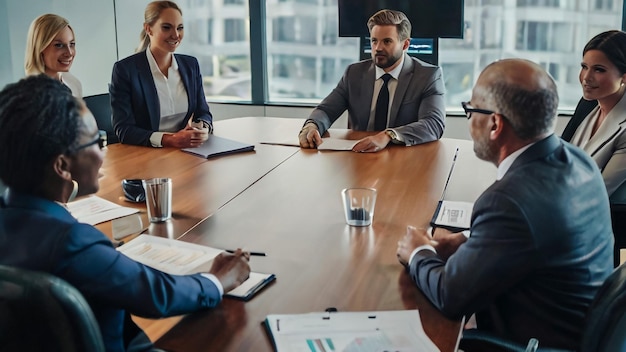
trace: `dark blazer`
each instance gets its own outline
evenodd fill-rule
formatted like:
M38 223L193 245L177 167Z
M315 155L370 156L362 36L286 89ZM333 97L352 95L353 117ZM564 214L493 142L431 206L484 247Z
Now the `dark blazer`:
M445 262L430 250L420 250L410 262L410 274L420 288L433 304L447 316L454 317L476 313L478 329L490 331L524 344L532 337L538 338L542 346L576 349L580 340L586 311L597 290L613 270L613 239L608 199L600 173L593 160L581 150L553 135L533 145L519 156L503 178L488 188L475 203L472 216L471 237Z
M585 118L598 104L597 100L591 100L591 101L581 98L575 109L574 113L568 122L562 134L561 138L568 142L570 142L576 130Z
M166 274L136 262L115 250L107 237L92 226L78 223L64 207L52 201L16 193L9 189L4 198L0 198L0 264L50 273L67 281L82 293L90 305L99 324L107 351L126 351L124 338L130 330L139 328L123 324L127 312L140 316L152 318L184 314L217 305L221 299L218 289L212 281L199 275L175 276Z
M403 137L406 145L414 145L439 139L443 134L445 123L445 106L444 97L445 89L441 69L437 66L429 64L405 54L403 67L399 76L389 115L389 120L387 127L392 128ZM350 128L361 131L367 130L372 100L374 92L375 73L375 65L371 59L349 65L342 78L334 90L314 109L309 118L315 120L321 135L348 109Z
M142 51L117 62L113 68L110 89L113 127L121 143L150 146L149 138L152 133L159 130L160 117L160 107L156 88L145 51ZM201 74L197 60L193 56L174 54L178 64L180 76L188 94L188 111L184 119L180 122L179 129L184 129L193 112L195 118L206 122L212 126L212 117L204 93Z

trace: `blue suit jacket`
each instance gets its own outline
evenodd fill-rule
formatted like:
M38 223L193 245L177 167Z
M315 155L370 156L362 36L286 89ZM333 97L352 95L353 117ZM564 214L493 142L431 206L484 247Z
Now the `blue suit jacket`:
M150 146L149 138L152 133L159 130L160 117L160 105L156 88L145 52L142 51L117 62L113 68L110 89L113 127L121 143ZM184 129L192 113L194 114L194 119L199 119L212 125L212 117L204 93L201 74L197 60L193 56L174 54L178 63L180 76L187 92L188 100L188 110L184 119L180 122L179 129Z
M67 281L79 290L89 303L99 324L107 351L122 351L126 349L124 338L128 331L123 330L135 328L124 324L126 312L145 317L158 317L178 315L217 305L221 299L218 289L212 281L199 275L179 276L169 275L138 263L115 250L107 237L90 225L78 223L64 207L52 201L16 193L9 189L4 198L0 198L0 264L50 273Z
M390 110L387 127L392 128L401 135L406 145L413 145L438 140L443 135L445 124L445 103L444 98L445 88L441 68L422 61L404 54L404 63L398 78L398 82ZM336 87L312 112L309 118L315 121L321 135L348 109L349 128L361 131L367 130L372 100L374 92L375 74L375 64L369 59L348 66L342 78Z
M530 147L517 158L504 177L488 188L475 203L472 216L471 237L445 262L430 250L420 250L410 263L410 274L433 304L451 318L476 313L478 329L489 331L525 344L531 336L539 339L541 346L578 349L586 312L597 290L613 270L613 239L608 199L600 172L592 159L581 150L552 135Z

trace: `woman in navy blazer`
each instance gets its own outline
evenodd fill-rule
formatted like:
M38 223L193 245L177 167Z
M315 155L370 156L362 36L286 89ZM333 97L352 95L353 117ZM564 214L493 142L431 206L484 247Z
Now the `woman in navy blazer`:
M71 95L61 82L44 75L29 77L5 87L0 93L0 179L9 187L0 200L0 264L50 273L68 282L80 291L89 304L99 325L106 351L146 350L139 347L149 348L151 344L147 337L129 318L129 314L155 318L189 313L215 306L220 303L222 295L243 282L249 275L248 254L239 250L233 255L223 253L217 256L209 273L189 275L170 275L136 262L115 249L109 239L93 226L78 222L64 205L75 196L87 195L98 191L99 170L103 162L105 141L100 136L94 117L81 101Z
M112 122L116 133L122 143L159 147L174 147L178 148L197 147L206 141L212 131L212 117L205 99L201 75L198 63L193 56L174 54L183 37L182 10L172 1L154 1L146 6L144 27L141 33L142 41L136 53L114 64L110 88L112 112Z

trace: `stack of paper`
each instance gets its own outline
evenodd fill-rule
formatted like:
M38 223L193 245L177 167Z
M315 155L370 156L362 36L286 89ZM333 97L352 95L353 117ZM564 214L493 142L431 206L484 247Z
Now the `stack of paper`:
M67 203L67 207L71 214L80 222L94 225L132 214L137 213L138 209L121 206L96 196L91 196Z
M350 151L359 140L350 140L328 137L322 139L323 143L316 147L319 150L349 151ZM280 141L266 141L260 143L262 144L292 146L299 147L300 145L298 139L288 139Z
M218 249L186 242L143 234L117 249L122 253L136 261L153 268L174 275L185 275L209 271L214 258L225 250ZM247 300L276 278L273 274L251 272L249 278L238 287L230 291L226 295L232 297Z

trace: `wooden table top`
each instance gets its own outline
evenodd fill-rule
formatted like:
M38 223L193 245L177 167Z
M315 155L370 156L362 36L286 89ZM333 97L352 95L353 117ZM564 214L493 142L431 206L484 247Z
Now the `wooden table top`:
M272 351L271 341L262 324L267 315L317 312L333 307L341 311L358 311L419 309L424 331L442 351L452 351L456 348L462 323L442 316L419 291L397 259L395 253L397 242L404 234L408 225L426 228L440 198L457 146L460 154L446 199L473 200L493 181L496 167L478 160L473 154L471 141L446 139L413 147L391 146L378 153L363 153L305 150L299 148L259 144L263 139L296 136L303 120L272 118L240 118L216 122L216 135L255 144L256 152L205 160L176 150L112 145L106 157L99 195L112 201L121 196L120 180L126 178L173 177L173 223L150 227L149 233L220 248L243 248L267 253L267 257L252 257L250 263L253 271L275 273L277 280L247 303L227 298L215 309L186 316L155 320L135 318L159 348L175 351ZM340 191L348 187L374 187L378 193L373 224L367 227L350 227L345 223ZM333 137L357 139L368 134L341 130L330 130Z

